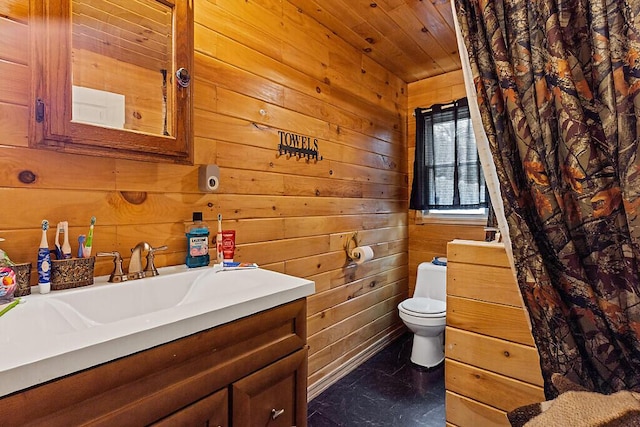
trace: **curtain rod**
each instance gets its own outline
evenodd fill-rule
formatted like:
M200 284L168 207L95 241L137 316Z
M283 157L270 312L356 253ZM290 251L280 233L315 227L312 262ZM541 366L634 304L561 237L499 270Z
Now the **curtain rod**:
M451 102L453 103L445 104L440 106L440 109L443 110L451 108L455 106L455 102ZM428 108L421 110L422 113L424 113L432 111L432 108Z
M440 106L440 109L443 110L451 108L455 106L455 102L451 102L453 103L445 104ZM430 108L427 108L425 109L421 109L421 113L425 113L430 112L434 109ZM412 114L413 117L415 117L416 113L415 114L415 110Z

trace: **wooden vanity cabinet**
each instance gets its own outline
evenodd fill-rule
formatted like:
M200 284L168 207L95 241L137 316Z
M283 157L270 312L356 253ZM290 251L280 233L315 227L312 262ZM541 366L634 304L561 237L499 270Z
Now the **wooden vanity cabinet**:
M146 425L169 426L254 426L306 426L306 405L307 358L306 335L306 299L300 299L289 303L131 355L4 397L0 399L0 423L3 427L28 425L57 426L82 425L111 426L142 426ZM280 415L271 420L273 411Z
M152 425L156 427L195 426L225 427L230 425L239 426L258 426L281 427L302 426L306 425L307 412L306 405L307 349L302 349L234 383L229 387L231 395L226 387ZM229 420L229 406L232 416Z
M232 392L232 416L233 424L239 426L258 426L281 427L301 426L306 425L306 403L307 350L303 349L234 383L231 388ZM304 393L299 392L304 389Z
M229 426L229 413L228 408L229 402L227 389L223 389L173 414L158 422L153 424L154 427L199 426L216 427L225 427Z

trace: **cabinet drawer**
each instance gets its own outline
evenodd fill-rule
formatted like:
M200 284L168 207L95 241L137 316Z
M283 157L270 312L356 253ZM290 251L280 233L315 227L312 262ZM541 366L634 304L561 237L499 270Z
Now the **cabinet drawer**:
M177 427L181 426L188 427L195 426L228 427L228 403L228 390L225 388L191 405L156 423L152 424L153 427Z
M303 349L254 373L232 384L232 424L236 426L284 427L299 426L306 426L307 411L306 404L307 358L307 349Z

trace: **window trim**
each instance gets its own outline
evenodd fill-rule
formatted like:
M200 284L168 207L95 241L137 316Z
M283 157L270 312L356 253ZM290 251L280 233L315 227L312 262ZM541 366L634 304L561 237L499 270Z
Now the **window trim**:
M461 213L451 214L439 212L430 212L427 210L415 210L415 224L443 224L454 225L458 224L467 225L477 225L486 226L488 217L488 208L485 208L485 214L473 213L466 213L468 214Z

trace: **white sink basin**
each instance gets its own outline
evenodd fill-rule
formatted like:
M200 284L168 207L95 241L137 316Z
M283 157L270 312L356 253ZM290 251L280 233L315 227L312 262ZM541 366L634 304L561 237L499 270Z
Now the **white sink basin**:
M13 345L17 341L23 341L32 337L39 337L45 335L61 335L94 326L95 322L82 316L74 310L69 308L66 304L51 300L40 299L31 301L27 304L21 304L0 318L0 347L7 345ZM21 315L16 315L17 311Z
M232 304L245 295L252 295L256 297L266 296L268 289L265 288L265 280L264 274L265 270L255 269L249 269L242 271L216 271L212 269L208 269L202 274L196 277L183 299L179 301L177 305L181 306L200 302L215 299L217 303L223 305ZM295 286L301 279L291 276L281 274L276 277L280 285L286 288Z
M184 266L159 268L160 276L115 284L107 283L107 277L97 277L93 286L54 292L44 295L36 293L22 298L24 301L0 317L0 397L10 393L195 333L313 294L315 287L314 282L262 269L218 272L209 267L190 269Z
M100 324L118 321L174 307L180 303L200 276L206 273L210 270L196 269L171 272L165 270L162 275L143 279L129 281L97 287L78 288L75 292L57 293L52 293L48 299L62 303L83 317Z

